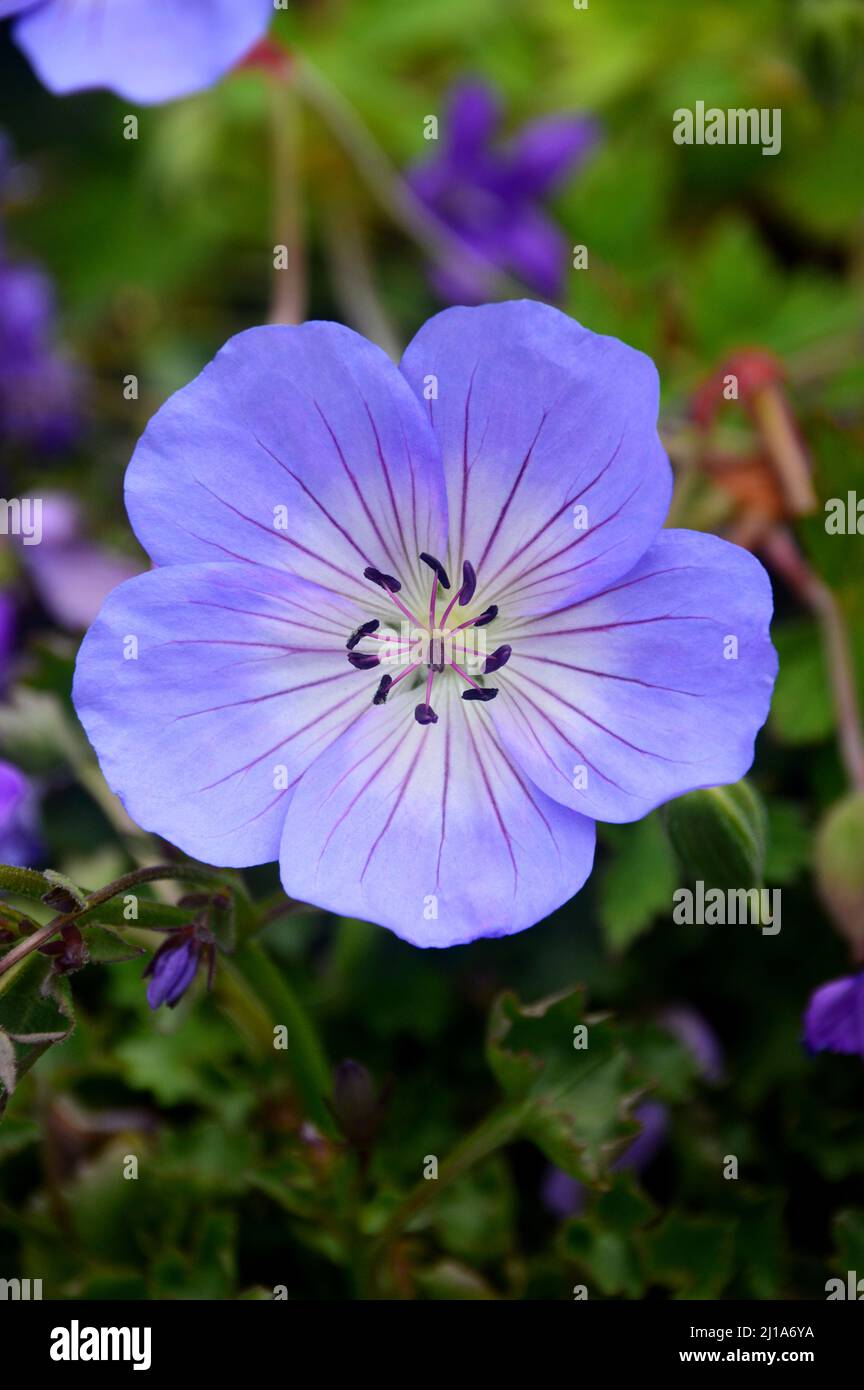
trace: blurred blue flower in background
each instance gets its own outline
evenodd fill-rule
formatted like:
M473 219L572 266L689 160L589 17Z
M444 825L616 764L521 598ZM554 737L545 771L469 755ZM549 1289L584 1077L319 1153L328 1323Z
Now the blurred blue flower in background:
M490 285L484 262L494 270L512 273L538 293L552 300L559 294L567 253L567 239L540 206L540 200L580 167L598 142L599 129L595 120L582 114L552 116L530 123L507 143L493 143L501 115L499 99L492 88L477 79L456 84L450 95L441 152L429 162L415 166L408 174L409 185L428 210L475 253L475 258L430 272L435 289L447 302L475 304L488 297Z
M811 996L804 1018L804 1044L811 1053L826 1051L843 1054L857 1054L864 1060L864 969L851 976L843 977L820 986Z
M38 860L41 855L41 845L38 830L38 810L35 790L31 782L19 769L8 763L0 761L0 862L18 866L27 866Z
M273 15L273 0L83 0L0 0L0 19L18 15L13 34L46 87L57 94L103 86L135 102L146 104L173 100L210 86L240 60L266 32Z
M117 585L141 572L143 565L122 554L95 543L87 537L80 505L69 493L47 493L42 500L42 540L38 546L21 546L21 556L37 595L48 614L62 627L72 631L83 630L93 621L106 597Z
M53 289L48 276L33 264L7 261L0 248L0 441L51 452L68 447L80 429L80 378L73 365L58 352L54 336L55 310Z

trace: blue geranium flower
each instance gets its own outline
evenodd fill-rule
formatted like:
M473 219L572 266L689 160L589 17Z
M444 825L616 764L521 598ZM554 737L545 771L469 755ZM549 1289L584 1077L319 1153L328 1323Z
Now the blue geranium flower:
M766 718L777 663L768 632L772 604L769 580L754 556L712 535L661 529L671 495L671 471L657 434L658 382L651 360L615 339L595 335L548 305L528 301L447 310L424 325L397 369L380 350L339 324L255 328L232 339L196 380L167 401L147 428L127 474L127 505L136 534L158 567L115 590L82 644L73 698L108 781L138 823L207 862L238 867L280 859L284 889L295 898L385 925L415 945L444 946L525 929L577 893L592 868L596 820L631 821L688 789L737 781L752 763L754 736Z
M0 0L0 19L18 15L13 34L46 87L58 94L102 86L140 104L158 103L182 97L211 85L246 54L265 34L273 15L273 0Z

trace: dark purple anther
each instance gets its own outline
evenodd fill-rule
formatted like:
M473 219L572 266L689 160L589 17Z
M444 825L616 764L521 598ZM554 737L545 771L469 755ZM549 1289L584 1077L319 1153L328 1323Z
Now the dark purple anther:
M394 577L384 573L373 567L369 566L364 569L364 576L381 587L393 593L398 593L401 589L401 583Z
M498 693L498 688L476 688L472 687L462 693L462 699L468 701L476 701L487 702L495 698Z
M369 670L380 664L380 659L378 655L374 653L361 653L352 651L348 653L348 661L355 669L363 671Z
M414 713L415 719L420 725L426 725L438 723L438 717L430 705L423 704L419 704L415 709Z
M435 573L440 583L444 589L450 589L450 581L444 566L436 558L425 552L419 554L419 559L430 567Z
M391 686L393 682L393 678L388 675L383 675L380 681L372 701L373 705L384 705Z
M463 561L463 581L458 600L460 606L466 606L472 599L476 590L477 580L476 573L471 563L467 561Z
M349 651L354 649L363 637L375 632L379 626L379 620L374 619L368 621L357 628L351 635L346 643L346 647Z
M492 622L498 613L498 606L493 604L474 620L473 626L478 627L482 627Z
M508 662L512 653L512 646L504 644L500 646L492 653L488 656L484 665L484 674L489 674L498 670Z

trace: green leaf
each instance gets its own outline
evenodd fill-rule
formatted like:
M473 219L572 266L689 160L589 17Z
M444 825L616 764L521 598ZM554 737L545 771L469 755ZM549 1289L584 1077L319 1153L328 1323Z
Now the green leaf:
M864 1212L853 1209L845 1209L836 1213L833 1223L833 1229L839 1266L837 1275L851 1269L859 1272L859 1277L864 1275Z
M92 963L107 964L124 962L147 953L143 947L127 942L119 935L107 927L96 924L86 926L85 936L89 959Z
M670 1212L663 1222L643 1238L643 1252L649 1281L669 1287L679 1298L713 1298L725 1287L731 1272L734 1248L733 1241L735 1223Z
M67 1040L74 1027L74 1015L68 981L53 975L44 958L34 952L0 979L0 1029L15 1046L17 1083L49 1047ZM0 1098L0 1110L11 1089L4 1085Z
M864 943L864 801L864 792L856 792L846 797L831 808L819 828L816 845L816 868L820 893L836 924L856 947Z
M635 1090L630 1059L606 1017L584 1015L581 989L524 1007L512 993L501 995L492 1009L487 1046L488 1061L505 1095L518 1114L519 1131L532 1140L557 1166L586 1182L597 1183L603 1178L612 1159L635 1130L627 1118Z
M761 799L749 783L743 780L733 785L694 791L667 804L663 809L663 820L682 873L687 882L703 881L706 888L758 887L763 883L766 839L766 815Z
M779 741L796 746L821 741L832 734L835 718L821 635L815 622L808 618L777 625L772 633L779 659L779 668L769 720L771 731Z
M45 894L51 891L52 885L46 876L34 870L4 864L0 864L0 890L22 897L42 902Z
M785 885L793 882L809 865L811 854L811 837L804 810L797 802L772 799L767 804L768 825L765 876L767 882Z
M247 943L243 950L224 964L226 973L240 978L253 992L270 1014L273 1024L285 1026L287 1033L287 1049L275 1055L286 1058L299 1094L304 1102L309 1117L324 1134L333 1135L335 1131L334 1123L324 1102L332 1087L330 1071L322 1045L312 1022L284 975L274 964L264 949L258 943Z
M558 1238L558 1247L563 1257L573 1261L585 1270L590 1294L594 1285L606 1296L620 1295L631 1298L638 1298L645 1288L639 1265L638 1255L632 1243L621 1234L584 1221L570 1221L563 1226Z
M673 892L677 881L676 864L659 817L655 813L632 825L604 827L604 838L611 842L612 852L600 879L600 907L605 936L612 951L623 951L639 936L647 930L656 916L670 911Z

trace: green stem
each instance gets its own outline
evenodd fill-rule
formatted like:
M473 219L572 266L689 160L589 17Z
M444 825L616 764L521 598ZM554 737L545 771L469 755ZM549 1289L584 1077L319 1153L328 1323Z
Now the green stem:
M312 1021L281 970L276 966L262 946L256 942L248 942L236 955L225 962L224 968L229 975L240 977L266 1009L273 1024L286 1027L288 1043L286 1056L297 1092L309 1117L321 1132L331 1137L336 1135L334 1123L324 1101L332 1089L331 1076L325 1053Z
M436 264L444 268L462 267L484 277L488 293L524 297L524 286L505 274L487 258L471 248L432 215L416 196L376 141L352 105L324 74L304 58L295 57L295 81L299 92L327 124L386 212L426 253Z
M461 1141L440 1167L437 1179L421 1179L391 1215L383 1229L372 1243L367 1253L366 1264L368 1285L373 1296L379 1284L383 1266L394 1245L417 1216L435 1201L440 1192L458 1180L469 1170L517 1137L522 1123L522 1111L508 1104L498 1107Z
M300 185L300 111L290 74L277 73L272 80L272 122L273 212L274 244L286 247L287 269L274 268L270 315L270 323L300 324L304 316L306 303L306 275Z
M38 931L20 941L0 959L0 976L10 970L22 959L45 944L62 929L72 923L84 922L92 916L93 911L116 896L145 883L165 879L216 884L222 888L228 887L239 893L243 891L235 875L197 865L180 864L176 865L160 865L131 871L98 890L87 894L82 905L71 911L58 915ZM27 897L40 899L57 886L35 871L0 864L0 890L10 891Z

